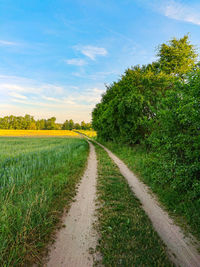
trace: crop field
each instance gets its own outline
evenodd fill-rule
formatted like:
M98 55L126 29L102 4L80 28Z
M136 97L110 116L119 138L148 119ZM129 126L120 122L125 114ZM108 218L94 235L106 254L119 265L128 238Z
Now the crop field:
M76 130L76 132L78 132L92 138L92 137L96 137L97 135L96 131L92 130Z
M78 138L60 138L58 137L46 138L0 137L0 201L1 205L0 210L0 266L23 266L35 260L39 261L41 252L44 247L44 243L49 239L59 217L62 213L64 205L66 207L70 200L75 195L75 188L84 170L88 152L88 145L85 140Z
M18 130L0 129L0 136L64 136L77 137L79 136L78 133L75 132L70 130Z

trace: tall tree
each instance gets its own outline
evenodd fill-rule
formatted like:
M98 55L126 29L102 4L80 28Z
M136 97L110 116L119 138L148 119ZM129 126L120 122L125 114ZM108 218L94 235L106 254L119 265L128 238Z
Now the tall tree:
M159 62L161 70L168 74L174 75L180 77L180 78L184 78L187 73L192 70L192 69L195 65L195 61L197 57L197 54L193 45L190 43L188 34L187 36L186 34L183 38L178 39L174 38L172 39L167 43L163 43L159 48L157 56L159 57L158 64Z
M107 140L120 141L131 144L135 143L139 143L145 139L149 135L150 135L155 123L160 101L165 97L168 90L175 90L178 88L174 85L179 81L184 82L187 76L187 73L193 69L195 65L196 54L194 48L190 43L187 35L180 39L173 39L167 44L163 44L160 46L158 55L159 57L158 61L141 67L137 65L131 69L127 69L121 79L107 87L107 91L102 97L101 103L97 104L92 114L92 120L94 129L98 131L98 136Z

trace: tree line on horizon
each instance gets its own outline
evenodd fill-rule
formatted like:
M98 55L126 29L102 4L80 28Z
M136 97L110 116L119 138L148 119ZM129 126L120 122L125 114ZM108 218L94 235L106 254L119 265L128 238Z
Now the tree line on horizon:
M91 123L87 123L83 121L80 123L75 122L71 119L67 120L63 123L56 123L56 117L52 117L48 119L41 119L35 120L33 116L27 114L24 116L16 116L12 115L8 116L0 117L0 129L14 129L35 130L74 130L72 129L81 130L90 130L92 127Z

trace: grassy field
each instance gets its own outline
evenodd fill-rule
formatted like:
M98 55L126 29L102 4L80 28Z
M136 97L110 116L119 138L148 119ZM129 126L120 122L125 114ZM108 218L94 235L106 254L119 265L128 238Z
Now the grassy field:
M159 199L169 211L171 215L186 231L191 232L200 240L200 203L199 198L192 201L190 200L191 194L195 193L195 187L192 191L182 192L178 192L174 188L172 182L166 179L169 169L168 162L162 159L162 157L158 158L156 154L152 152L147 151L144 147L140 146L136 146L132 147L111 142L101 142L126 163L128 167L138 175L143 182L150 186L153 192L155 192Z
M119 170L103 149L96 145L95 144L98 160L98 175L99 175L97 188L98 198L98 222L96 227L99 232L100 236L99 244L97 249L101 252L103 258L102 262L104 266L121 266L125 267L136 266L173 266L168 259L165 246L153 228L152 224L143 210L139 201L133 194L124 177L120 174Z
M0 136L66 136L75 137L79 137L79 134L73 131L69 130L12 130L6 129L8 130L0 129Z
M0 140L0 239L0 266L30 266L30 263L35 261L39 262L41 254L52 235L54 229L59 217L62 213L64 207L68 206L74 195L76 186L83 172L88 154L88 145L86 141L78 138L44 138L1 137Z

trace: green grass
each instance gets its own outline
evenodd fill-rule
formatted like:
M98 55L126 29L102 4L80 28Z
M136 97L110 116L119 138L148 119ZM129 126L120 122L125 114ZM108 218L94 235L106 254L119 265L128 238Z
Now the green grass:
M98 175L99 175L97 187L98 203L98 216L97 229L100 235L99 246L98 244L97 249L103 255L102 263L106 266L121 266L125 267L136 266L173 266L168 259L165 246L153 228L151 223L147 216L143 210L139 201L133 194L124 177L120 174L119 170L103 149L96 145L95 144L98 161Z
M39 263L46 245L52 237L53 231L58 223L64 207L68 207L76 191L76 185L82 175L85 165L88 153L88 145L86 141L81 139L63 138L0 138L0 204L0 266L29 266L34 262Z
M138 175L143 182L150 186L152 190L158 197L161 203L167 208L170 213L179 224L188 232L193 233L200 241L200 202L199 198L195 199L191 201L192 194L196 192L194 187L192 190L183 191L177 190L175 185L176 181L174 166L171 166L171 161L161 157L163 155L158 155L154 152L147 151L144 146L138 145L131 147L126 145L118 144L110 142L101 142L126 163L128 167ZM168 178L171 174L171 172L174 172L174 179L172 180ZM182 177L182 189L184 186L184 177ZM180 166L176 166L177 170Z

